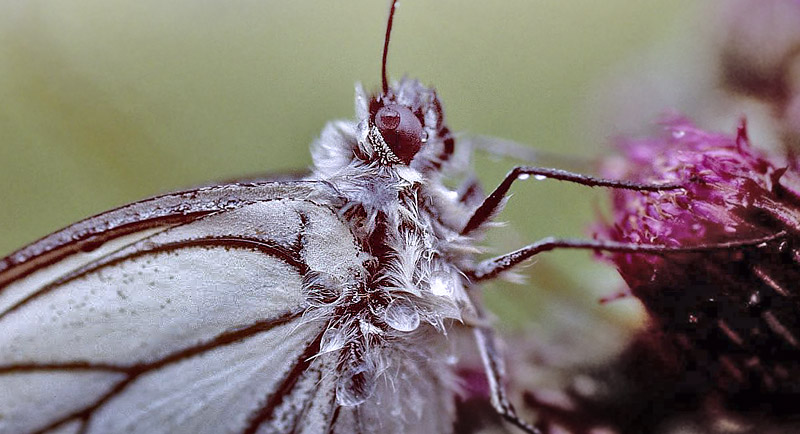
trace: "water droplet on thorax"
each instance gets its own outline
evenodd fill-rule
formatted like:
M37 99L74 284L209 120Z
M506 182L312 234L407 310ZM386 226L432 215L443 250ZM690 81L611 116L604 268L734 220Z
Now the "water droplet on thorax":
M445 272L434 272L430 278L430 289L433 294L437 296L451 296L454 292L454 284L453 280L449 274Z
M347 370L339 379L336 390L336 398L339 405L344 406L356 406L366 401L372 393L375 387L376 381L375 370L373 366L365 361Z
M387 324L394 329L399 331L408 332L415 330L420 325L420 318L419 313L413 304L408 300L404 298L398 298L390 302L384 313L384 318Z
M321 338L320 347L320 353L326 353L339 350L344 346L346 340L345 337L345 333L341 330L337 328L328 328L323 334Z

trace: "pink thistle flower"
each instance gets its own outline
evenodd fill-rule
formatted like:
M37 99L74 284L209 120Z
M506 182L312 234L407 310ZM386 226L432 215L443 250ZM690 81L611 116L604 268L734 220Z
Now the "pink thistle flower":
M658 340L656 347L667 353L672 352L677 365L668 367L679 371L681 386L696 394L717 393L724 397L725 405L736 410L765 410L773 414L800 410L800 401L785 396L800 397L800 174L796 160L780 162L751 148L743 122L736 136L702 131L683 119L668 123L666 135L660 138L623 143L624 158L610 163L606 174L618 178L653 183L684 183L685 190L650 193L618 190L613 193L613 222L600 230L598 235L618 241L675 246L711 244L764 237L784 231L788 234L783 240L757 248L723 249L710 252L659 256L638 254L614 254L607 256L618 268L634 296L641 300L652 317L652 328L642 339Z

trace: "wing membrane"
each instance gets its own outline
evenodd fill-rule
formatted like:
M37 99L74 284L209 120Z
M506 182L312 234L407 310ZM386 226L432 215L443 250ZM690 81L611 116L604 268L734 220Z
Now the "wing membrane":
M153 362L180 350L209 341L225 331L246 327L260 321L284 317L288 314L300 315L304 308L301 275L292 266L259 251L218 247L172 248L152 254L132 256L55 285L0 319L0 369L5 365L73 364L78 363L124 368Z
M348 228L335 216L336 198L321 183L297 183L208 188L165 196L162 207L153 202L135 204L80 222L4 259L0 270L0 389L0 432L78 431L91 432L253 432L257 429L279 429L300 424L292 409L299 408L322 426L328 423L334 409L333 392L312 387L323 378L322 358L314 359L325 323L304 321L302 315L307 306L302 277L310 270L344 277L357 271L363 256ZM87 250L86 245L93 238L101 241Z
M33 372L21 372L10 375L0 375L0 390L4 390L0 397L0 412L3 416L0 420L0 433L26 433L41 430L55 421L67 418L76 411L92 404L97 397L109 392L120 381L124 379L124 374L111 372L71 371L37 371Z
M125 432L138 433L150 433L162 431L166 427L178 427L181 432L204 433L243 433L250 424L250 418L263 407L278 399L281 384L296 375L295 368L307 359L321 328L321 324L307 324L299 327L290 322L234 343L220 346L193 357L176 362L142 375L101 406L93 416L87 431L91 433ZM273 425L282 421L272 420Z
M337 201L332 189L326 182L307 181L294 182L237 184L208 187L163 195L130 204L86 219L45 237L34 243L22 248L0 260L0 295L5 287L31 273L38 273L53 265L60 269L64 259L74 258L84 252L93 252L100 247L119 240L126 235L140 233L149 229L166 227L191 222L204 215L234 209L248 204L281 198L307 198L311 200L319 199L323 202ZM91 254L89 260L95 259Z

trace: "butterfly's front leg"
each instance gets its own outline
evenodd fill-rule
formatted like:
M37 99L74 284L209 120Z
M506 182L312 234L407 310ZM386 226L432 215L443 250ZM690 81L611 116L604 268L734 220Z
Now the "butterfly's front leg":
M592 187L607 187L640 191L658 191L671 190L683 188L681 184L644 184L624 181L599 178L558 169L534 167L530 166L517 166L510 171L504 179L474 212L460 233L466 235L481 227L485 223L491 220L502 207L503 202L512 184L519 179L527 179L530 175L539 179L553 179L571 182Z
M482 261L473 270L466 272L472 282L478 282L495 278L501 273L512 269L524 261L542 252L558 249L576 249L623 253L632 253L658 255L663 255L679 253L693 253L750 247L761 248L771 243L785 239L788 235L786 231L781 231L764 237L739 240L729 242L691 245L685 246L673 246L654 244L643 244L619 242L611 240L595 240L546 238L512 252Z
M495 335L493 329L489 326L484 314L478 306L476 306L476 313L478 320L472 330L479 350L489 386L489 393L491 405L503 419L529 434L542 434L542 431L519 417L509 399L505 384L505 361L503 355L497 348Z

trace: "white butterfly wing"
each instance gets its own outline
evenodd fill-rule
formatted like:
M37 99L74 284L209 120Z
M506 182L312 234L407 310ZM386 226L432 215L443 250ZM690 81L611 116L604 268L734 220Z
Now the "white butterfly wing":
M0 432L292 432L348 431L335 421L334 388L327 377L335 366L330 358L309 359L317 354L324 323L304 320L302 315L307 306L302 279L305 272L316 271L342 276L359 269L363 257L348 228L338 219L322 184L299 183L211 188L169 196L156 203L131 205L79 223L5 259L0 275L0 365ZM99 247L90 250L76 245L100 236Z

